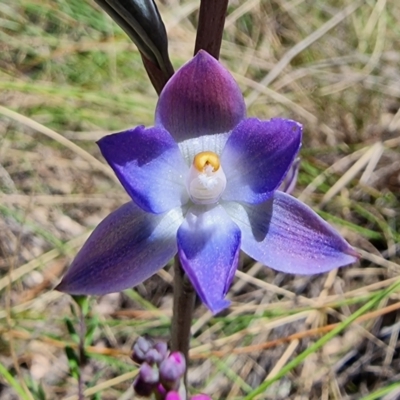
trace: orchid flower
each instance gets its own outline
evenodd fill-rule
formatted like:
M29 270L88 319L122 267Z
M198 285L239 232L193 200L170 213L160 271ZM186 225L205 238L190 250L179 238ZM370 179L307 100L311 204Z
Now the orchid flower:
M184 270L204 304L215 314L229 305L226 295L237 269L240 249L256 260L278 271L296 274L312 274L321 273L355 262L358 254L333 228L308 207L293 197L278 190L296 158L301 144L302 126L298 122L279 118L264 121L256 118L246 118L245 104L240 89L228 71L216 60L203 50L178 70L163 89L157 105L154 126L149 128L141 126L104 137L98 142L101 152L132 199L104 219L93 232L76 257L57 289L71 294L100 295L133 287L151 276L164 266L177 254Z

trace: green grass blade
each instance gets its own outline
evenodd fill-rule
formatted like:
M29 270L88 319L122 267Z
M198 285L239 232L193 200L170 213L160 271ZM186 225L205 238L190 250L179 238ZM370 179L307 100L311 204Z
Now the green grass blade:
M21 400L30 400L30 397L28 396L23 388L18 382L8 371L5 366L1 363L0 364L0 375L2 375L6 381L10 384L10 386L14 388L15 392L19 395Z
M400 287L400 280L386 290L378 293L374 297L335 328L321 338L281 369L279 373L272 378L263 382L260 386L246 396L243 400L249 400L253 399L258 395L262 393L275 382L280 379L306 359L311 354L318 350L334 337L345 329L357 319L376 305L383 299L389 295L398 288Z

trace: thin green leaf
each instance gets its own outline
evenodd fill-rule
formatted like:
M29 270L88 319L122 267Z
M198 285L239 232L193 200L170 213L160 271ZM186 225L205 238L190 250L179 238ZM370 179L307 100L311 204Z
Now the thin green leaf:
M70 347L66 345L65 350L66 354L70 371L70 374L76 379L80 378L79 377L79 360L77 355L74 350Z
M0 375L4 377L4 378L10 385L20 397L21 400L29 400L30 398L25 392L23 388L15 378L9 373L7 369L4 365L0 363Z
M346 319L331 331L314 343L290 362L287 364L272 378L263 382L260 386L246 396L243 400L249 400L253 399L258 395L262 393L275 382L279 380L305 360L309 355L314 353L351 324L358 318L375 306L382 300L388 296L394 291L400 287L400 280L387 289L379 292L369 301L363 306Z

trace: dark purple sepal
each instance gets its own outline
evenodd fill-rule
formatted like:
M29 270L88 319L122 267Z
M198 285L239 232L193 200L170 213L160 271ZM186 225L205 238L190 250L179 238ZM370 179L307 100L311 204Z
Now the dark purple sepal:
M160 96L156 110L155 121L156 126L164 127L179 142L188 139L205 135L228 132L232 130L239 122L245 118L246 112L244 100L239 87L229 72L214 58L204 51L199 51L195 57L180 68L172 77L164 88Z

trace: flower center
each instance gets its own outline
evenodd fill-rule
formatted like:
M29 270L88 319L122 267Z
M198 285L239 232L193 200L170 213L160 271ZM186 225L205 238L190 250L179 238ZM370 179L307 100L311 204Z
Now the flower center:
M209 151L199 153L195 156L186 181L186 186L190 197L193 202L197 204L210 204L215 203L218 201L226 186L226 178L221 166L219 157L216 153Z

